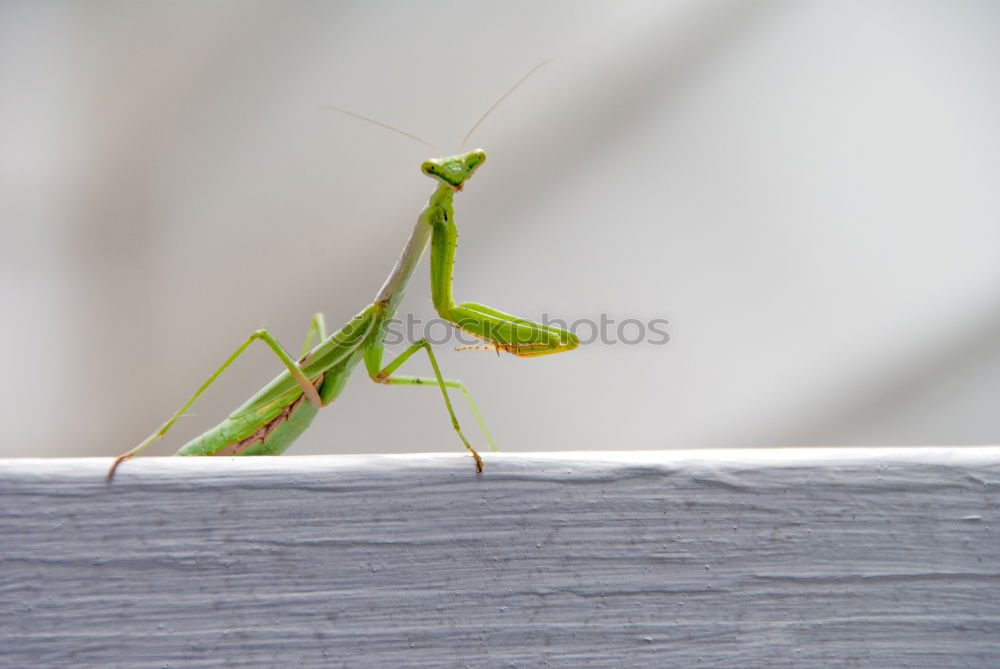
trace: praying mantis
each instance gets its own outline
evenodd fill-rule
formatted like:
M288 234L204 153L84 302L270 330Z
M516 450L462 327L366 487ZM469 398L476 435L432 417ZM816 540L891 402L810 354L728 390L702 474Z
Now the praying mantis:
M461 154L425 160L420 169L437 183L397 261L374 300L338 330L328 335L322 312L313 316L300 357L295 360L267 329L256 330L228 357L168 420L139 444L115 459L106 476L111 481L118 467L164 435L210 385L256 340L265 343L286 368L218 425L190 441L176 453L182 456L279 455L309 427L318 410L337 399L354 368L363 361L370 379L380 384L439 387L454 430L474 459L477 474L483 471L483 459L462 432L447 389L460 390L493 450L497 448L468 389L460 380L444 378L428 340L418 340L387 364L383 365L384 338L426 247L430 246L430 271L433 305L445 321L484 340L488 348L522 357L532 357L573 350L580 340L570 332L522 319L475 302L455 303L452 292L453 272L458 232L454 217L453 199L486 159L485 151L477 149ZM396 370L421 349L427 352L434 377L397 376ZM516 83L485 113L467 134L465 140L497 105L548 61L542 62ZM345 110L333 108L422 141L408 133Z

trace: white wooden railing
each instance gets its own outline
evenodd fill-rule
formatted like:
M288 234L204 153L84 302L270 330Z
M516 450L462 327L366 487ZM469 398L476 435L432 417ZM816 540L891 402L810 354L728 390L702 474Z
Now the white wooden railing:
M486 474L478 478L464 455L243 458L139 458L124 465L112 485L103 480L108 458L0 461L0 665L7 667L353 667L357 666L496 667L1000 667L1000 448L979 448L808 449L486 455Z

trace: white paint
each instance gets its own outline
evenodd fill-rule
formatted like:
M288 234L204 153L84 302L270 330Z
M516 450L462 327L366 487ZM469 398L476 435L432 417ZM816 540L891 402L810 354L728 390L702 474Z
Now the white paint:
M486 475L476 478L470 459L462 455L140 459L126 463L111 486L102 481L109 459L7 460L0 469L0 665L97 667L288 666L474 666L951 667L994 666L1000 654L1000 447L900 449L814 449L486 455Z

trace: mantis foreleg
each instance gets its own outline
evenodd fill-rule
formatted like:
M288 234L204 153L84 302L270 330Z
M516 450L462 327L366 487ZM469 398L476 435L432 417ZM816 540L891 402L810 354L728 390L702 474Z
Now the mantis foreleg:
M452 205L453 191L442 185L431 198L425 216L433 231L431 242L431 282L433 303L440 316L455 325L489 342L494 348L524 357L555 353L576 348L579 343L578 337L569 332L529 321L474 302L455 303L452 293L453 274L458 233Z

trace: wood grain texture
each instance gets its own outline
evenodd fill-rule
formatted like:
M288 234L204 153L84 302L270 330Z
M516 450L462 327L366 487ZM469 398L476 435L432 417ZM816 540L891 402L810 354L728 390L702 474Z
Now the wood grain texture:
M1000 661L1000 448L813 449L487 455L485 476L475 477L470 459L460 455L245 458L141 458L125 464L112 485L102 479L110 460L7 460L0 465L0 665L23 667L340 667L698 666L713 667L997 667Z

